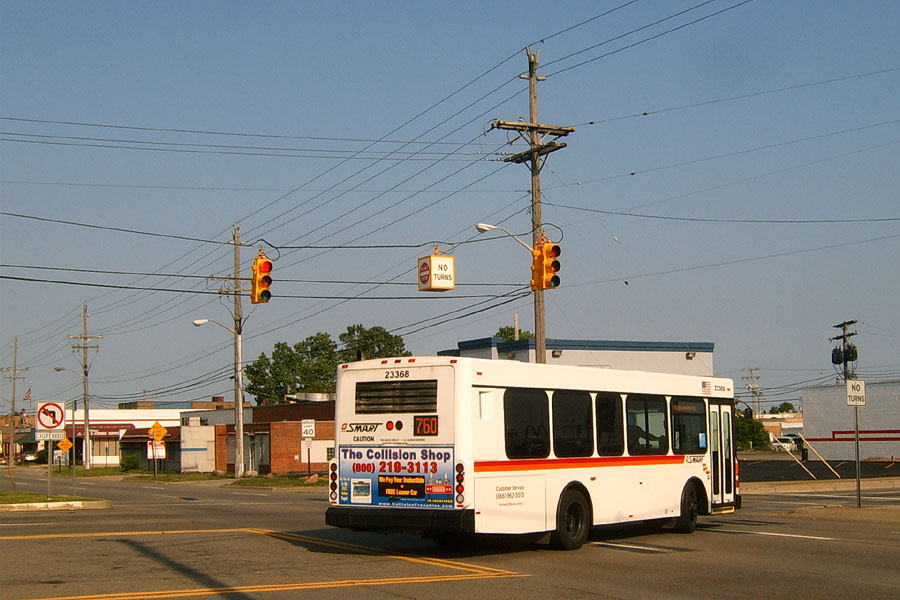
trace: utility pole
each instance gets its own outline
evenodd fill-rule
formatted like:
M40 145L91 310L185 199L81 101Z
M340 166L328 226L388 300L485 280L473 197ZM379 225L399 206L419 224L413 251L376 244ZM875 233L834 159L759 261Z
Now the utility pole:
M748 380L746 387L754 397L756 409L756 418L759 418L760 412L760 387L756 382L756 371L760 370L756 368L746 368L741 370L750 374L747 376L742 376L742 380Z
M76 344L72 346L73 350L82 350L82 370L81 375L83 379L84 434L83 437L83 466L85 470L90 470L92 461L91 458L92 450L90 434L89 401L89 391L88 376L90 367L88 359L88 350L91 349L99 350L99 345L90 345L88 341L102 339L103 336L88 336L87 319L90 315L87 312L87 304L83 304L83 311L81 315L83 322L83 330L81 335L70 335L66 337L70 339L80 340L81 344ZM73 409L73 423L74 421L74 407Z
M9 426L7 463L8 469L11 473L11 465L15 458L14 441L15 443L15 422L16 380L24 380L25 376L20 376L18 373L28 371L27 367L21 369L17 368L17 352L18 348L17 339L15 335L13 346L13 367L0 369L0 371L11 373L11 375L5 375L4 378L11 381L11 397L10 420Z
M567 147L565 143L543 142L547 135L552 135L556 139L575 131L574 127L559 126L543 124L538 122L537 82L547 79L537 75L540 51L532 53L531 48L526 46L529 68L527 76L523 74L518 77L528 80L530 117L530 122L497 120L492 124L492 128L517 131L530 146L529 150L504 158L504 162L510 162L521 164L526 162L530 163L532 200L532 227L533 247L537 248L544 237L541 201L541 186L540 173L544 162L542 158L554 151ZM546 339L544 293L544 289L534 289L534 314L537 363L546 363Z
M233 328L224 327L234 335L234 364L233 368L234 386L235 456L235 478L241 478L244 473L243 451L244 445L242 359L242 323L243 325L241 294L242 290L241 282L240 257L240 227L238 222L233 228L234 264L234 272L233 277L212 277L211 280L224 280L230 283L218 290L220 294L233 295Z
M240 276L240 233L238 222L233 230L234 258L234 277L233 281L234 313L234 366L235 438L235 478L242 478L244 471L244 464L243 439L244 435L243 418L242 348L242 310Z
M856 319L837 324L832 327L841 329L842 333L841 335L831 338L831 341L842 341L841 351L839 357L833 352L832 359L834 363L836 358L841 358L834 364L843 364L843 378L845 382L853 376L850 372L849 363L856 359L857 354L856 347L852 344L847 343L850 337L857 335L857 332L850 332L849 328L857 323ZM859 449L859 429L858 406L854 406L855 432L856 485L857 497L857 508L861 508L860 454Z

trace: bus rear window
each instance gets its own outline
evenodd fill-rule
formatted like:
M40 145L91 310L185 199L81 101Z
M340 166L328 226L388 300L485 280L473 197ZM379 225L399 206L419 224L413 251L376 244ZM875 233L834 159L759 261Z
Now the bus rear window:
M412 413L437 413L437 379L426 380L375 381L361 382L356 383L355 409L356 414Z

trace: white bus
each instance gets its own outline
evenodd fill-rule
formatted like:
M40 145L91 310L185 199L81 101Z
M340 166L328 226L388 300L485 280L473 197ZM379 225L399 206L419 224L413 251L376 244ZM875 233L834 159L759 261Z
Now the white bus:
M677 531L693 532L699 514L728 513L740 507L739 482L732 423L733 385L731 379L454 357L404 357L340 364L336 390L335 455L329 466L330 485L326 524L358 530L412 532L428 535L459 532L501 534L550 533L553 544L566 550L581 547L594 525L656 520L672 523Z

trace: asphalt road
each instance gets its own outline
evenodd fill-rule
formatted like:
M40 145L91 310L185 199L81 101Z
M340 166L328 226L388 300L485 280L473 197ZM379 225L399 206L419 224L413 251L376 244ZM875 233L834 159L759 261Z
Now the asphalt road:
M97 600L217 596L237 599L338 598L535 598L694 598L698 597L790 598L900 597L900 489L865 489L862 510L855 508L855 490L821 492L746 494L743 509L732 515L701 518L699 531L687 536L636 525L595 529L586 545L576 552L556 552L529 539L487 539L452 547L411 536L382 536L328 528L324 524L324 490L278 490L225 487L203 482L173 484L80 479L78 493L112 500L111 509L0 513L0 599L91 598ZM38 491L46 490L46 470L15 469L17 488Z
M856 478L856 460L841 460L824 462L814 457L810 460L800 463L793 460L789 454L782 452L739 453L741 480L745 482L776 481L809 481L814 479L823 480L844 479L848 480ZM867 479L890 477L900 477L900 461L888 460L860 462L860 478Z

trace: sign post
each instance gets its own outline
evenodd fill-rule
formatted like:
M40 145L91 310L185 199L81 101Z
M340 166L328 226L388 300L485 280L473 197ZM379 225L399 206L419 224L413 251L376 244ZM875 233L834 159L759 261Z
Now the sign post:
M311 450L312 440L315 436L316 424L314 419L301 419L301 436L304 440L307 452L308 476L311 476Z
M847 404L854 407L855 429L855 449L856 471L857 508L861 508L860 456L859 447L859 431L858 408L861 406L866 406L865 382L860 380L853 380L847 379L846 384Z
M36 414L36 422L35 439L45 441L48 468L47 487L47 498L50 499L52 488L52 458L53 454L51 440L65 440L65 406L56 402L37 403Z
M157 461L159 448L167 432L166 428L157 421L148 430L150 440L148 444L148 458L152 458L154 473L154 479L156 479L158 472Z

